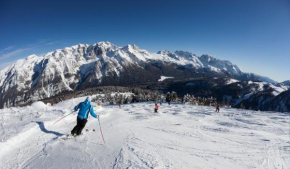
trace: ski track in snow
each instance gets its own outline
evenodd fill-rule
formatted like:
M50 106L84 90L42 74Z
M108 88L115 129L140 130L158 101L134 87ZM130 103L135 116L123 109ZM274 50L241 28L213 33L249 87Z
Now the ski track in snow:
M160 105L159 113L153 113L154 103L137 103L124 105L120 108L116 105L106 105L102 108L94 107L100 118L106 143L104 145L97 120L90 116L86 128L93 129L97 131L67 140L59 140L62 136L69 133L76 124L76 112L54 125L53 122L70 113L74 105L85 98L76 98L56 105L43 108L30 106L19 108L0 109L0 121L1 135L0 150L1 169L20 168L32 169L37 168L94 168L107 169L161 168L224 168L228 169L249 168L274 168L283 169L290 168L290 121L289 114L270 112L263 112L249 111L222 107L220 113L215 113L213 107L186 105L182 104Z

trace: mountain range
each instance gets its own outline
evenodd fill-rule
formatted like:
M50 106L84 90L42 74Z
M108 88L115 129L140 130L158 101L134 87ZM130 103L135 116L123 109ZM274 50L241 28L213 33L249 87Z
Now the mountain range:
M230 61L220 60L209 55L196 56L192 53L178 50L174 52L164 50L156 53L151 53L134 45L128 45L123 47L119 47L109 42L100 42L92 45L84 44L80 44L62 49L59 49L41 56L32 55L20 60L0 71L0 108L20 105L58 95L70 91L80 90L98 86L135 86L147 84L157 83L161 76L173 77L173 81L198 78L218 78L235 79L241 81L247 81L271 83L277 83L273 80L253 73L246 73L240 70L238 66L231 63ZM281 85L287 86L289 82L281 83Z

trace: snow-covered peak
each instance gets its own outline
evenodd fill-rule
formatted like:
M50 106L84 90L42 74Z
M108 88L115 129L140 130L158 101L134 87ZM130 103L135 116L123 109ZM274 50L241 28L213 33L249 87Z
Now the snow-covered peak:
M34 55L31 55L25 58L26 59L21 59L17 61L16 62L13 67L14 68L21 68L19 69L23 68L25 69L30 66L34 66L31 64L33 64L37 61L43 58L41 57L37 57L39 56L32 54Z
M229 73L234 76L241 76L243 73L237 66L233 64L229 61L225 60L220 60L209 55L206 54L199 57L199 58L204 65L205 66L209 67L211 70L215 70L213 68L217 69L217 71L225 71Z
M180 60L179 59L180 56L173 52L165 50L161 51L157 52L157 53L162 55L164 57L168 57L172 58L176 60Z
M66 91L75 90L81 84L89 84L86 86L96 86L102 84L107 78L116 79L114 84L119 85L120 81L118 80L124 72L136 68L142 70L142 77L146 77L147 73L152 75L149 81L157 78L153 78L156 74L155 70L161 69L156 64L170 66L171 70L164 74L168 76L174 76L174 72L178 67L181 74L185 72L181 69L186 68L186 70L195 69L192 73L197 72L218 74L222 76L229 75L236 79L241 80L241 76L245 76L245 80L250 79L246 76L252 77L256 76L243 73L238 67L230 62L217 59L209 55L204 55L197 57L194 53L179 50L172 52L164 50L154 54L142 49L135 45L127 45L123 47L119 47L109 42L99 42L92 45L84 44L80 44L50 52L41 57L34 55L28 56L27 58L18 60L17 62L1 71L0 72L0 93L13 93L16 87L15 97L19 96L18 102L22 101L24 97L33 100L47 98ZM147 70L145 66L150 64L156 68ZM113 83L110 80L105 85ZM27 96L23 95L23 92L27 92ZM133 79L139 82L139 79ZM12 96L7 97L9 100Z
M177 50L173 53L175 54L179 57L177 58L181 58L186 61L187 61L193 65L193 66L197 68L202 67L203 67L203 63L200 61L196 55L190 52L178 50Z
M121 48L121 50L128 52L132 52L131 53L137 50L138 52L139 48L139 47L135 45L129 45L131 44L127 45Z
M215 61L218 59L211 57L213 56L211 56L207 54L203 54L203 55L199 57L202 61L205 61L209 63L210 62Z
M136 50L139 50L139 47L135 45L129 45L131 44L125 46L121 49L125 50L130 51Z
M93 45L94 46L101 48L107 49L111 48L112 49L116 49L117 47L113 44L109 42L99 42Z
M27 58L26 56L26 60L28 60L38 57L37 55L33 54L31 56L30 54Z
M209 64L216 63L222 64L226 65L225 64L233 66L237 66L235 65L234 65L229 61L225 60L221 60L216 58L212 56L207 54L204 54L199 57L199 58L202 62L206 63L205 62Z
M120 62L116 65L121 65L123 64L128 65L128 63L135 63L155 61L178 65L183 66L188 66L197 69L203 69L205 68L211 71L219 73L226 72L236 78L243 75L246 79L249 77L254 77L257 75L245 74L235 65L228 61L218 59L206 54L198 57L193 53L179 50L173 52L165 50L158 52L154 54L142 49L135 45L127 45L123 47L119 47L109 42L99 42L92 45L84 44L80 44L60 49L50 52L43 56L43 57L51 60L53 57L57 61L60 59L65 59L65 64L72 63L70 60L74 59L78 60L76 65L80 65L86 63L87 61L91 62L100 59L104 61L113 60ZM28 57L27 56L27 60L32 60L39 57L33 55ZM265 80L269 81L269 78L261 77L261 80ZM20 61L20 65L24 61Z
M76 50L80 48L86 47L90 46L87 44L76 44L78 45L69 46L71 47L66 47L63 49L59 49L52 52L52 53L58 51L62 51L71 50L69 51L74 50Z
M166 55L173 53L167 50L160 50L162 51L158 51L157 54Z
M180 50L176 50L174 53L180 56L187 57L189 58L195 56L196 58L196 55L190 52Z
M69 47L73 49L78 49L79 48L88 46L88 44L80 44L76 45Z
M184 66L197 69L200 68L204 67L203 66L199 59L193 54L188 52L179 51L171 52L167 50L158 51L158 52L154 54L151 54L155 59L166 63L182 66Z
M129 58L135 62L139 63L140 61L145 62L149 59L152 59L152 57L149 52L143 49L140 49L138 46L134 45L127 45L119 49L123 52L121 53L125 53Z
M7 91L8 89L16 86L18 91L22 90L27 85L29 80L30 82L35 70L35 65L40 62L43 58L44 57L39 57L35 55L31 55L23 59L21 59L17 61L13 65L9 66L0 72L0 93L3 92ZM31 82L29 84L30 86Z

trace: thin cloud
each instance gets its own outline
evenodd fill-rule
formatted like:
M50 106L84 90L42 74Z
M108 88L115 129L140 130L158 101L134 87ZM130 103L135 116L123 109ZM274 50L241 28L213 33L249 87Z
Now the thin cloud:
M9 46L1 50L0 51L0 55L8 50L15 48L13 46Z
M40 45L45 43L47 41L45 40L39 40L38 42L31 44L28 45L28 47L40 46Z
M32 47L29 47L25 48L20 48L10 52L2 54L0 57L0 60L2 60L12 57L21 53L28 50L34 48Z
M39 40L38 42L31 44L28 45L24 47L15 49L15 47L13 46L9 46L1 50L0 51L0 70L1 70L10 65L11 65L16 62L18 57L17 56L21 55L23 52L31 50L31 49L47 45L62 44L67 44L59 41L47 42L47 40ZM4 60L9 58L11 60L11 58L16 58L12 61L7 61ZM38 56L42 56L46 54L47 53L43 53ZM15 50L12 50L13 49Z
M50 42L45 44L47 45L60 44L68 44L63 42L57 41L53 41L55 42Z
M4 52L6 51L15 48L12 46L10 46L0 51L0 61L8 58L14 57L20 54L25 51L30 50L34 48L39 47L45 45L46 41L47 40L40 40L36 43L30 44L25 47L16 49L12 51L8 52Z
M9 46L5 48L4 47L3 51L9 50L14 48L14 46Z

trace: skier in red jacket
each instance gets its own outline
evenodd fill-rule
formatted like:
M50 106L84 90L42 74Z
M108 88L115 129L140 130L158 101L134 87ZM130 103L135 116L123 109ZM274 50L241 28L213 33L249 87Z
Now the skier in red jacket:
M155 104L155 109L154 109L156 114L157 112L158 114L157 110L158 111L159 106L156 102Z
M219 112L220 109L218 104L216 107L216 112Z

